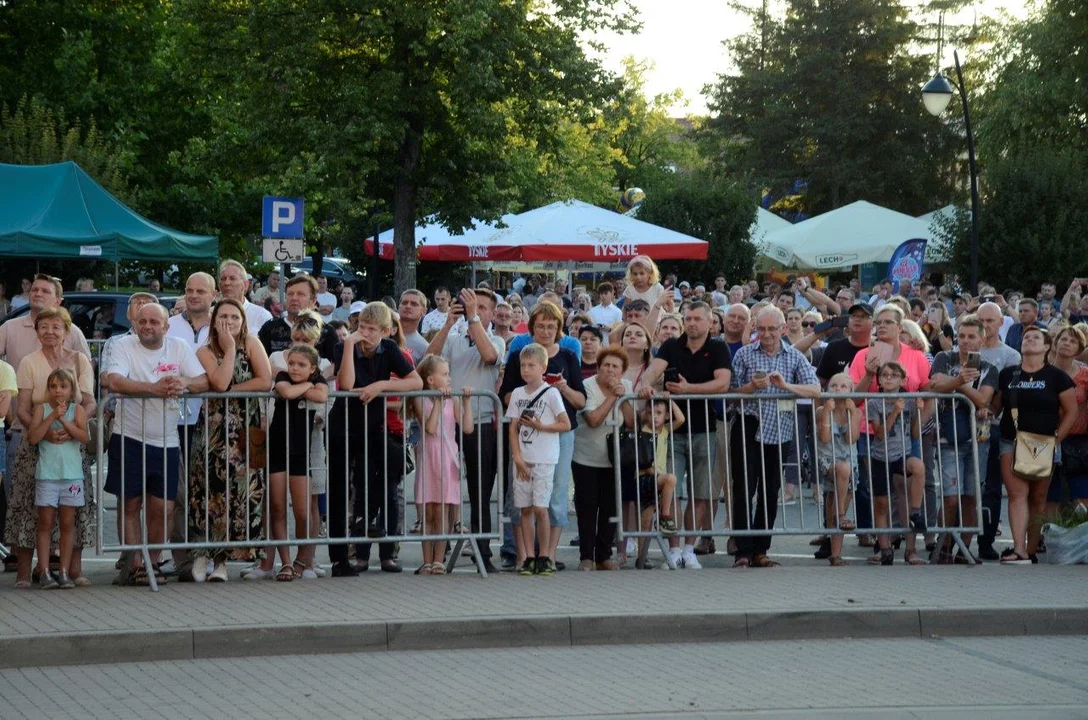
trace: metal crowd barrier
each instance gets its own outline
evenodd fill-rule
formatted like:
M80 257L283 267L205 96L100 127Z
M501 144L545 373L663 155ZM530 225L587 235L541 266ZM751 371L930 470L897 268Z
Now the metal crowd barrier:
M291 546L354 545L369 557L370 544L450 541L454 546L444 566L452 571L467 542L482 578L487 576L479 544L501 541L503 497L503 433L495 432L495 447L484 447L478 433L448 428L442 417L435 437L422 432L419 420L404 421L405 432L396 436L387 429L387 418L409 400L442 398L442 392L420 391L377 396L364 408L357 391L330 392L326 404L308 403L325 427L296 444L287 423L286 445L303 453L286 452L286 482L280 495L272 497L269 469L275 454L269 434L271 414L301 400L284 400L272 392L191 393L174 398L109 394L97 409L97 552L120 552L126 560L139 552L153 591L157 590L152 553L187 550L190 558L224 557L234 550L285 549L289 559ZM125 427L126 413L138 412L139 436L144 439L153 428L166 435L170 424L179 424L181 403L199 399L203 405L192 431L179 433L178 488L175 500L185 511L176 517L156 494L171 465L167 452L148 460L155 448L140 442L130 458L117 434ZM455 459L462 473L457 483L457 503L446 506L443 498L432 498L442 507L437 527L424 524L418 535L405 530L405 484L420 475L422 495L414 498L416 506L432 503L426 475L431 469L425 459L433 453L437 466L448 469ZM299 494L310 507L294 514L294 534L273 528L273 503L282 508L289 527L290 477L326 478L328 535L320 536L315 511L318 482ZM139 462L140 493L132 495L122 482L118 499L118 538L105 537L105 488L111 454L120 462L119 477L124 478L130 462ZM488 479L481 468L475 478L466 478L462 451L495 459L496 478ZM470 394L474 424L488 402L500 422L504 412L496 393L476 390ZM139 500L139 521L136 530L126 529L125 506ZM111 434L107 432L104 408L115 405ZM457 444L451 449L448 442L432 448L439 437L452 434ZM464 500L464 490L480 500L477 508ZM497 488L496 511L492 514L490 486ZM449 401L461 403L464 393L455 393ZM264 429L263 448L260 435L251 428ZM401 474L387 477L390 467ZM367 408L378 402L380 411Z
M636 538L640 544L639 558L644 561L649 540L658 544L670 569L676 569L666 544L720 536L739 542L744 538L821 534L831 536L854 534L905 536L912 543L917 532L910 527L911 498L920 506L927 535L947 536L969 563L975 562L963 537L981 533L983 524L981 463L986 461L985 449L980 454L975 413L971 400L960 394L902 393L894 395L866 393L824 394L814 401L787 394L656 395L654 400L666 399L678 405L686 420L677 426L670 411L665 427L655 426L652 414L644 414L651 402L634 393L619 398L607 423L617 429L622 423L621 404L634 403L636 423L653 433L668 430L666 473L677 480L670 503L679 533L666 538L656 521L644 522L643 508L660 518L662 496L646 497L637 476L655 466L655 458L640 457L639 442L634 442L634 458L615 465L617 539ZM816 411L828 399L848 399L862 406L876 398L883 409L901 398L908 406L922 404L919 440L923 477L909 488L904 477L894 477L889 490L887 508L878 513L872 489L874 451L888 457L889 440L866 435L867 417L862 415L860 442L868 444L868 452L858 452L857 464L843 483L820 471ZM950 469L961 495L972 502L976 521L966 523L963 503L956 503L955 517L946 517L943 475L947 460L965 453L973 469L964 478L958 461ZM956 417L954 412L937 413L938 403L949 403L953 411L967 404L970 421L966 437L953 422L951 428L942 426L941 415ZM714 432L693 432L689 421L693 410L720 418ZM779 419L778 439L763 443L762 420ZM612 432L614 458L630 457L630 444L621 449L621 432ZM907 459L912 456L910 429L901 413L896 431L907 438ZM850 453L833 435L827 449L833 459ZM782 503L787 482L797 487L795 504ZM634 511L625 513L624 486L635 494ZM720 503L725 509L724 528L714 530L714 517ZM802 481L807 471L816 491L807 499ZM934 556L941 550L944 538L940 536Z

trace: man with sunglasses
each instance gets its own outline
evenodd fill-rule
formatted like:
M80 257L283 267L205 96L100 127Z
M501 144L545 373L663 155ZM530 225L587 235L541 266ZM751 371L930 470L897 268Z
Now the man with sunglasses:
M285 312L283 316L270 320L263 325L258 333L258 337L268 354L286 350L292 345L291 335L299 314L303 310L317 308L318 282L311 276L300 272L285 283ZM334 329L326 323L322 328L316 347L321 357L331 361L338 339ZM311 315L302 320L311 323L316 321Z

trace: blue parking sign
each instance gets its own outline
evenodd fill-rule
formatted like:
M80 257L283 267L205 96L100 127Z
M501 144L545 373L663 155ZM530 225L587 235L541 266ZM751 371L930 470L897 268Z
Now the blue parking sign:
M264 196L262 211L262 235L266 238L303 238L304 198Z

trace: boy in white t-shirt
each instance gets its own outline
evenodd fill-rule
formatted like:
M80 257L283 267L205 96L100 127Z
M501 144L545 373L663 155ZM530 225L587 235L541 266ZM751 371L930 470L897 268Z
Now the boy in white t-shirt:
M518 557L519 575L528 576L535 574L550 576L555 572L554 558L545 556L530 559L527 555L537 544L538 537L542 551L549 546L550 528L548 510L553 487L553 477L560 454L559 434L571 430L571 424L558 389L545 384L544 379L548 361L547 351L539 344L533 343L520 350L520 373L526 385L513 389L506 415L510 420L510 447L515 470L515 481L512 486L514 504L521 512L521 528L525 557Z

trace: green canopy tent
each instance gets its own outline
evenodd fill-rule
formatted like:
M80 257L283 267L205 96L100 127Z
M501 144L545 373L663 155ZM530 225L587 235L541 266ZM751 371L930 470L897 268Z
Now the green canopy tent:
M165 262L214 262L218 260L218 241L216 237L182 233L154 223L127 207L96 182L73 161L48 165L20 165L0 164L0 257L77 258L113 261L130 260Z

